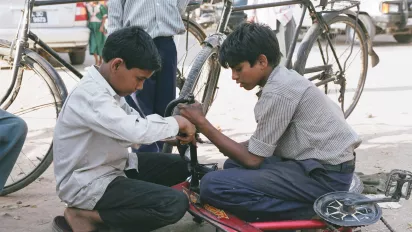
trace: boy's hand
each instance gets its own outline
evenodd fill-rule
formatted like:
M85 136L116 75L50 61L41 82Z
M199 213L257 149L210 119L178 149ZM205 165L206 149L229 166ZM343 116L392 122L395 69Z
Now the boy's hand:
M184 134L184 136L176 136L177 139L181 141L179 142L182 144L186 144L191 142L195 143L196 142L195 137L196 128L195 127L192 123L182 116L176 115L174 116L173 116L176 120L179 126L179 132L182 134Z
M177 106L180 111L180 115L181 115L187 119L192 123L197 126L198 126L203 122L205 121L205 114L204 116L202 105L198 102L197 101L193 104L178 104Z

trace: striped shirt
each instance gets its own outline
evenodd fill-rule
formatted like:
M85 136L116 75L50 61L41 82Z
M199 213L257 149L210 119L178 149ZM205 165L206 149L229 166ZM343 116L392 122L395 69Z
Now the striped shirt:
M294 71L281 66L279 66L274 69L262 90L262 93L254 109L255 117L257 124L257 128L250 140L248 146L249 152L259 156L266 157L274 155L287 159L302 160L311 159L315 159L324 164L339 164L350 160L354 158L353 153L354 149L360 145L361 139L353 129L347 123L339 106L323 93L311 82Z
M110 0L108 3L108 32L109 34L117 30L127 26L138 26L145 30L153 39L160 36L172 36L184 33L185 29L182 19L189 0Z

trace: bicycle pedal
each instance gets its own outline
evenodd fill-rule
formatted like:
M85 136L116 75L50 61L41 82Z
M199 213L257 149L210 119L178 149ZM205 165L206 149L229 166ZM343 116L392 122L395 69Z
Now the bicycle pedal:
M404 170L397 169L393 169L389 174L388 178L386 182L385 193L386 196L390 196L395 199L399 200L400 198L404 198L407 200L410 198L412 190L412 172ZM404 189L406 191L401 191Z

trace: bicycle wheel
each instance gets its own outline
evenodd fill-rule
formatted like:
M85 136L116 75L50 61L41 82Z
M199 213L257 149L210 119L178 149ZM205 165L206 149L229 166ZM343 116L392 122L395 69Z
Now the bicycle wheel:
M188 76L182 89L180 93L180 97L183 97L191 93L193 93L197 101L202 102L204 114L206 115L214 99L215 93L217 88L217 84L221 68L218 62L218 48L214 48L206 44L200 52L196 58L191 68ZM163 148L163 152L168 153L172 152L173 145L165 144Z
M186 33L179 35L175 36L174 39L177 49L177 72L176 85L179 95L182 88L186 80L187 74L191 67L196 56L200 51L202 47L202 42L206 39L206 34L196 22L190 19L182 19L187 31Z
M28 132L25 143L14 167L9 177L3 190L0 195L6 195L19 190L25 187L37 179L50 165L53 159L52 142L54 128L58 114L67 95L67 91L62 80L52 66L36 53L30 50L26 49L20 63L20 68L17 77L13 92L7 95L7 99L2 106L3 109L20 117L25 120L28 126ZM12 57L9 56L11 42L0 40L0 76L11 79ZM0 96L4 96L5 92L3 88L8 86L2 84L0 90ZM7 78L3 78L2 82L6 81Z
M293 66L295 70L317 84L321 90L340 106L346 119L351 114L359 101L361 95L365 84L368 66L368 54L366 36L360 24L356 24L355 20L347 16L338 16L326 21L330 29L329 34L323 31L319 24L315 24L310 28L302 42L298 52L298 59ZM343 78L339 78L340 69L331 49L332 47L336 50L336 55L343 70L341 74ZM331 39L332 45L327 42L327 35ZM347 36L348 32L352 32L352 37ZM340 90L343 90L343 100L341 97ZM349 42L349 46L344 45ZM350 71L348 67L353 67Z
M216 92L217 84L220 72L220 66L218 62L218 49L207 45L205 45L199 54L190 70L189 75L182 89L180 96L182 97L187 95L193 93L197 100L203 104L203 110L206 115L212 103L215 92Z

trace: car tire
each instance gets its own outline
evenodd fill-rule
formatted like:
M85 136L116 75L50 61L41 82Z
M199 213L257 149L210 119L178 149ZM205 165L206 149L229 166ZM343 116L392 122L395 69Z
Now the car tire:
M398 34L393 36L395 40L399 43L404 44L411 43L412 41L412 34Z
M75 51L69 52L69 58L72 65L79 65L83 64L85 60L86 52L85 50L80 50L82 51Z

